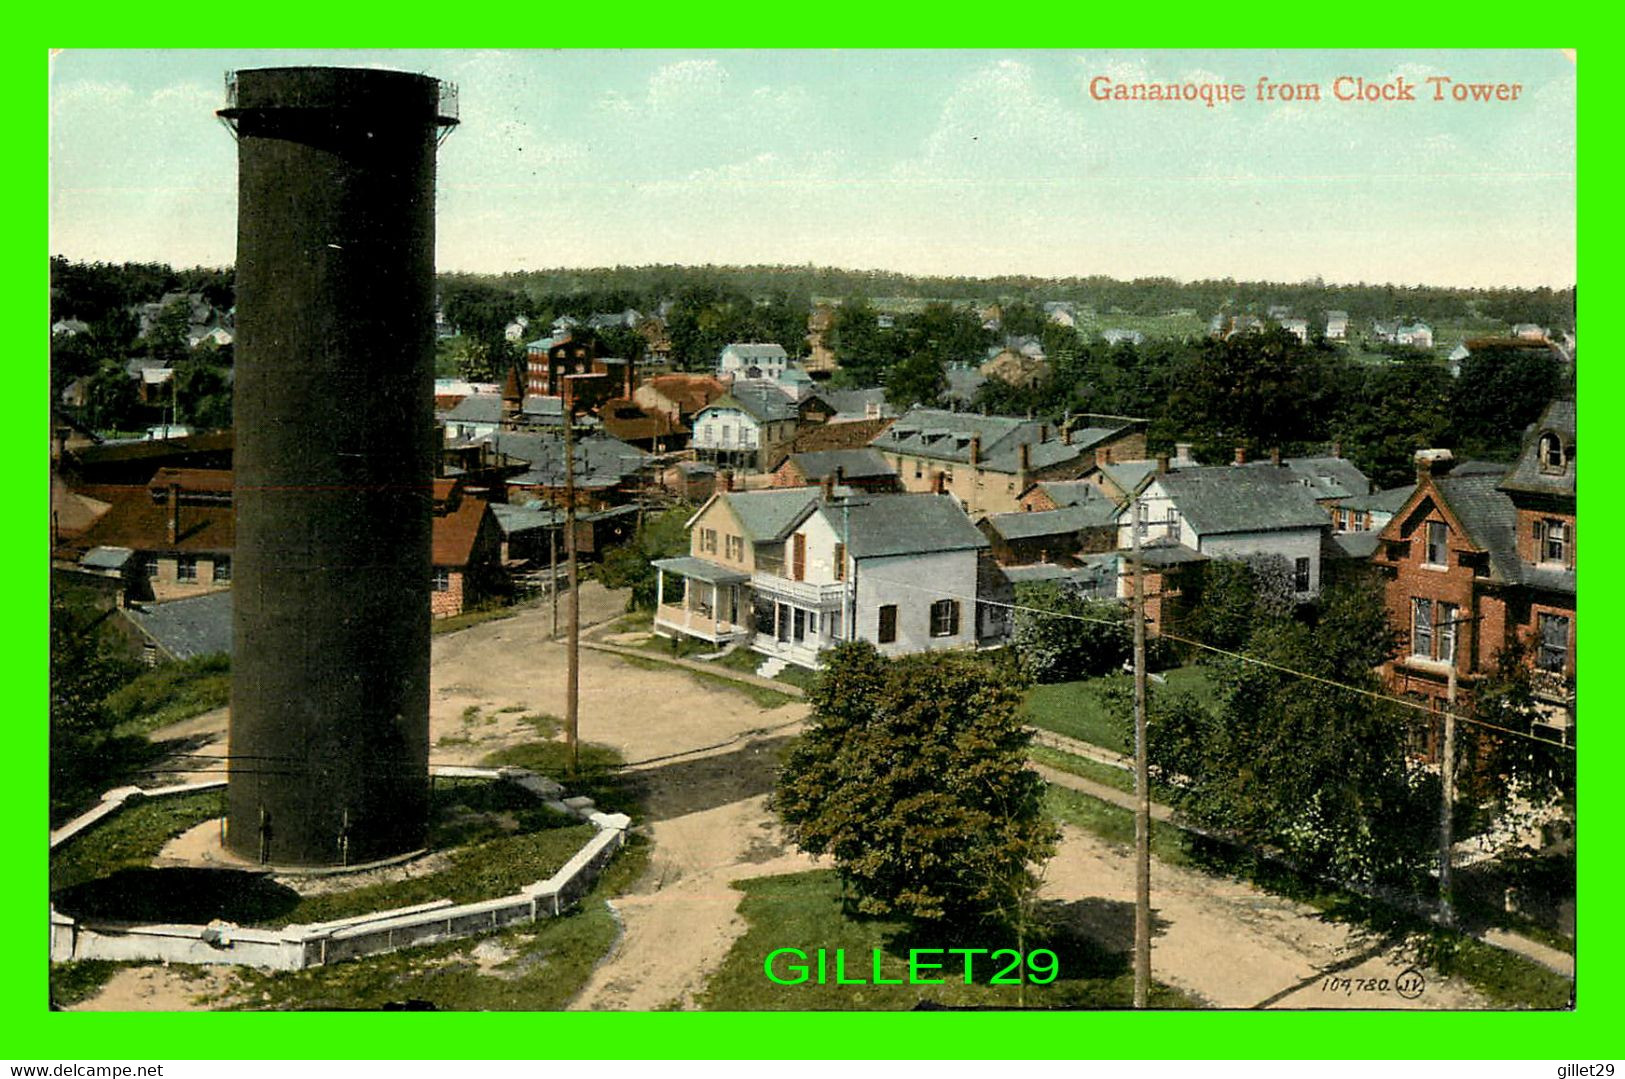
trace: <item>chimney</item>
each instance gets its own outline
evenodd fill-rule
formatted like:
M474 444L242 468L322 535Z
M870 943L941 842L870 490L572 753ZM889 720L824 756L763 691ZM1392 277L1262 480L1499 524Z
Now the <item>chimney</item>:
M1038 431L1038 442L1042 443L1048 440L1049 434L1049 427L1047 423L1040 423Z
M1332 444L1331 455L1333 458L1340 459L1342 456L1342 445L1340 441L1334 441Z
M1188 443L1175 443L1175 455L1173 459L1174 463L1181 466L1191 464L1193 460L1191 452L1194 444Z
M1169 470L1170 459L1167 454L1160 454L1156 456L1157 474L1166 474Z
M1070 425L1066 425L1061 427L1061 437L1064 445L1072 445L1072 433Z
M941 495L946 493L946 480L945 473L939 469L932 472L932 493Z
M834 481L837 487L845 485L844 466L837 465L834 474Z
M1112 463L1112 451L1110 447L1097 447L1094 452L1095 464L1096 468L1102 468Z
M1023 443L1018 446L1018 459L1019 471L1024 474L1030 471L1030 455L1031 445L1027 443Z
M969 448L969 461L972 466L977 466L980 462L981 440L979 435L972 435L970 439Z
M170 544L177 544L180 531L180 484L172 482L168 488L168 518L167 537Z
M734 490L734 472L730 469L722 469L718 476L718 480L725 492L730 492Z
M1246 451L1244 446L1236 446L1234 452L1234 465L1244 465L1246 462Z
M1281 453L1278 447L1273 447L1270 452L1270 460L1271 464L1279 467L1282 463Z
M821 485L821 496L823 501L827 503L833 500L835 482L835 475L829 474L823 478Z

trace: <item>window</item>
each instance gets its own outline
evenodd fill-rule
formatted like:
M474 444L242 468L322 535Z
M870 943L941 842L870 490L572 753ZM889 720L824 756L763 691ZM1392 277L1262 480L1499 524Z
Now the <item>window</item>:
M435 567L433 573L433 590L439 592L450 591L450 573L449 569L442 567Z
M707 528L701 530L701 552L715 554L717 551L717 533L715 529Z
M1549 433L1542 436L1540 442L1540 463L1542 472L1562 472L1565 466L1564 451L1561 439L1554 434Z
M176 580L185 582L196 581L198 576L197 569L197 559L193 556L179 556L177 560Z
M914 475L917 480L923 478L923 461L918 458L914 460Z
M792 555L791 578L797 581L805 580L806 552L806 534L797 532L792 538Z
M1556 520L1543 521L1544 542L1538 544L1541 560L1548 562L1562 562L1566 561L1567 531L1564 522Z
M1426 527L1426 542L1425 563L1432 565L1441 566L1446 565L1446 541L1448 530L1444 521L1428 521Z
M216 558L213 564L213 578L215 582L229 582L231 578L231 561L229 557L222 556Z
M726 445L730 443L731 439L731 426L724 423L721 427L720 444Z
M1460 613L1460 608L1456 605L1442 602L1438 605L1436 629L1437 658L1442 661L1453 662L1456 657L1456 646Z
M897 605L882 605L878 611L878 643L891 643L897 640Z
M742 536L728 535L726 539L726 556L729 561L743 561L744 545Z
M808 612L798 608L793 608L793 638L796 643L801 643L805 641L807 630L807 622Z
M839 542L834 545L833 560L834 579L838 581L845 581L846 546Z
M156 579L159 573L158 564L158 559L156 554L148 554L143 556L142 563L142 571L143 575L150 579Z
M1170 506L1166 511L1166 532L1170 537L1175 538L1179 535L1180 527L1180 521L1178 511L1176 507Z
M790 606L786 604L776 604L776 639L781 642L788 642L790 638L791 626Z
M930 612L930 632L932 637L956 636L959 631L959 604L957 600L945 599L933 603Z
M1537 657L1537 665L1541 670L1564 674L1566 670L1570 624L1569 617L1542 613L1538 615L1538 627L1539 639Z
M1307 557L1300 557L1295 560L1294 569L1294 587L1296 592L1302 593L1310 591L1311 579L1311 560Z
M1413 598L1412 636L1411 651L1414 657L1432 658L1433 648L1432 601L1424 598Z
M831 640L842 640L842 616L840 611L830 612L827 618L828 633Z

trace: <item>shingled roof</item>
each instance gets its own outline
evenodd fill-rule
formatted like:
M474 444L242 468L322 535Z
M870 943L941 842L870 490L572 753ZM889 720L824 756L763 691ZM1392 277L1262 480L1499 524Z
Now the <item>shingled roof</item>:
M971 522L954 498L946 495L888 494L856 497L820 503L820 510L837 533L845 536L848 549L854 558L888 557L990 547L989 541Z
M1073 534L1085 529L1111 526L1116 518L1118 507L1109 500L1100 497L1050 511L1018 512L991 515L985 518L985 524L1001 537L1008 540L1031 539L1047 536Z
M1272 531L1329 526L1329 519L1312 494L1289 469L1209 466L1173 471L1155 476L1181 515L1199 535Z
M1547 495L1570 499L1574 498L1577 490L1575 460L1576 428L1576 407L1573 398L1560 398L1549 403L1534 425L1518 459L1501 484L1502 490ZM1562 444L1564 466L1559 470L1546 466L1541 458L1541 438L1548 434L1557 436Z
M162 650L178 660L219 653L231 654L233 641L233 601L230 589L187 598L130 607L121 612Z

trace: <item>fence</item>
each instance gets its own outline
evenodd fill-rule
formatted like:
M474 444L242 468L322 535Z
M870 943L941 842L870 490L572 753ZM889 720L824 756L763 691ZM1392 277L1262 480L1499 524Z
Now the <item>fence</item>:
M561 785L521 768L441 767L431 770L436 777L486 779L513 783L544 802L550 808L593 824L597 831L558 872L511 895L459 905L443 900L317 924L260 929L221 922L199 925L125 923L103 918L77 919L50 909L50 956L53 961L99 959L242 965L289 971L487 932L560 915L583 897L623 843L631 820L624 814L601 814L586 797L564 798ZM98 806L50 834L53 851L123 807L133 798L164 797L224 786L224 780L149 790L127 787L107 792Z

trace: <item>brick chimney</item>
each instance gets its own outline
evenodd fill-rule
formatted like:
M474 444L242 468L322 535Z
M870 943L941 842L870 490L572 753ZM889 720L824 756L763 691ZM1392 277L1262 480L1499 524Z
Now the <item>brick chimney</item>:
M1112 449L1109 447L1096 447L1094 453L1095 467L1102 468L1112 463Z
M177 543L180 532L180 484L172 482L168 487L168 515L167 534L168 542L173 545Z
M944 472L940 470L934 470L932 473L932 493L941 495L946 493L946 477Z
M1165 454L1159 454L1156 458L1156 470L1158 474L1167 474L1169 470L1170 460L1169 455Z
M1244 465L1246 462L1246 449L1242 446L1237 446L1234 450L1234 465Z
M827 474L821 482L821 499L826 503L832 501L834 496L834 489L836 481L834 474Z
M1279 467L1283 464L1279 447L1273 447L1270 452L1270 460L1271 464Z
M1017 489L1018 494L1026 490L1030 485L1030 474L1031 470L1030 461L1030 444L1023 443L1018 446L1018 466Z
M725 493L734 491L734 472L730 469L722 469L718 476L718 481Z
M1339 459L1342 457L1342 445L1340 440L1332 442L1331 457Z
M1038 442L1042 443L1047 441L1049 434L1049 425L1046 423L1040 423L1038 431Z
M981 440L979 435L972 435L969 444L969 460L971 465L975 466L979 465L981 456Z
M1072 432L1070 423L1061 427L1061 439L1064 445L1072 445Z

